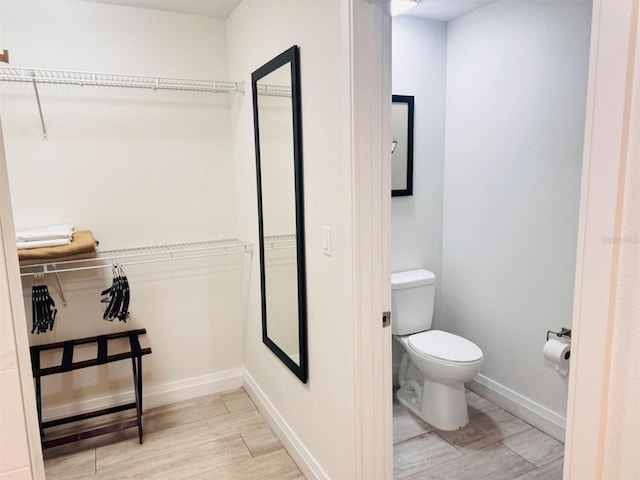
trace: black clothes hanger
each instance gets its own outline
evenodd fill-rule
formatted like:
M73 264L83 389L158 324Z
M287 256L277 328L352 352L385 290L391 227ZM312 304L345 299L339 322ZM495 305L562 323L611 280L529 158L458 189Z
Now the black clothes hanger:
M36 273L34 276L34 283L32 287L32 329L31 333L45 333L50 330L53 330L54 323L57 312L54 301L50 295L47 287L44 283L44 273Z
M107 319L112 321L116 318L125 323L129 315L128 309L130 301L130 289L128 280L123 270L121 265L116 264L112 266L113 276L113 282L111 287L101 292L101 294L104 298L100 302L107 303L107 307L103 315L103 319Z

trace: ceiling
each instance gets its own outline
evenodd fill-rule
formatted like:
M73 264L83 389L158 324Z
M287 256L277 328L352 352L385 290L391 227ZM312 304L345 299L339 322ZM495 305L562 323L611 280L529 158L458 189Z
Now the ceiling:
M103 3L141 8L207 16L221 18L226 18L240 2L240 0L84 0L99 3Z
M227 18L241 0L84 0L94 2L175 12L221 18ZM443 21L448 21L489 3L495 0L422 0L405 15Z
M420 0L419 3L405 14L414 17L418 17L442 21L448 21L495 1L496 0Z

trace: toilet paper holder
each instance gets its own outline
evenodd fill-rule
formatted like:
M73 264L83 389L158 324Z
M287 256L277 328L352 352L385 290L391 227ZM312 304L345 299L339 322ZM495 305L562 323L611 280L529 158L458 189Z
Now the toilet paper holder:
M549 338L550 334L554 334L558 337L571 339L571 329L569 329L562 327L560 332L556 332L549 330L547 333L546 338L548 342Z

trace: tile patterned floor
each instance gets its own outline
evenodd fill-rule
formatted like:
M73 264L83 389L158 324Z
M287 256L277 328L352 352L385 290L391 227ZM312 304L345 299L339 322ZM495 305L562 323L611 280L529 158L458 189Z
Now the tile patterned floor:
M474 393L467 391L470 422L464 429L451 432L441 431L420 420L394 399L394 479L419 480L562 480L564 445L501 409Z
M49 449L45 453L45 469L48 480L101 479L175 479L304 480L303 476L244 391L240 389L218 395L213 395L150 410L144 414L145 438L143 445L138 445L136 429L129 430ZM563 445L472 392L467 392L470 422L464 429L452 432L440 431L421 421L400 404L394 401L394 478L417 480L562 480Z
M47 480L99 479L110 480L133 478L140 479L194 480L199 479L229 479L248 480L261 479L304 480L303 476L244 391L240 389L222 394L204 397L150 410L144 414L145 437L142 446L137 442L137 430L133 429L48 449L45 453L45 469Z

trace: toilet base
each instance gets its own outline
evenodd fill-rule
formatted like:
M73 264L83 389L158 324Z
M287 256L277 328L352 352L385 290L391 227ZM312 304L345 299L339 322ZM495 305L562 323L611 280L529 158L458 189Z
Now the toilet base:
M438 429L448 431L456 430L464 427L468 422L468 412L464 384L443 384L424 379L422 399L418 398L416 392L399 389L396 396L401 403L413 413L426 422Z

